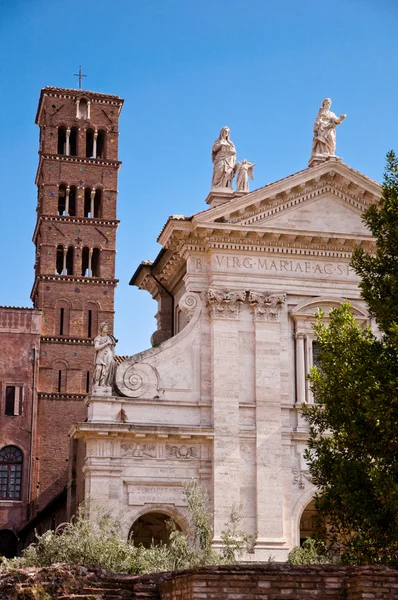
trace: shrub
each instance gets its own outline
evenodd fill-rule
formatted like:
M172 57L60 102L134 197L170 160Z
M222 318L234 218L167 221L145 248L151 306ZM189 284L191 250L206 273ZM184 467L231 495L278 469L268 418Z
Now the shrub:
M193 481L184 486L183 492L188 508L190 531L187 535L177 529L174 523L170 520L169 525L171 530L169 543L145 548L141 545L135 546L133 542L124 540L120 533L120 522L99 508L89 511L89 506L81 508L75 518L59 533L50 530L40 536L36 534L36 541L24 550L21 557L9 560L3 559L2 568L46 567L56 563L66 563L72 565L85 565L101 567L107 571L133 574L179 570L213 564L234 563L244 552L249 551L253 539L240 531L241 512L234 507L222 536L224 547L219 553L213 549L207 494Z

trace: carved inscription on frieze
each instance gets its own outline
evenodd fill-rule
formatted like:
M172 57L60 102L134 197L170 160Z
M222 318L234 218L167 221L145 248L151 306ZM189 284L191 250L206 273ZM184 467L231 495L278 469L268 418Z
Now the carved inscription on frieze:
M268 273L286 277L290 275L295 277L306 278L347 279L354 280L358 279L354 271L348 263L334 261L307 259L304 260L296 258L287 259L263 257L257 257L241 255L234 255L214 254L212 257L212 269L215 271L231 271L244 273Z

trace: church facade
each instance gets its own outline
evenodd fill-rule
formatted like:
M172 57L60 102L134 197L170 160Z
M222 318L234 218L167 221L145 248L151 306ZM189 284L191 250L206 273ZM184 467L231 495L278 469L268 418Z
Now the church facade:
M313 532L314 489L303 456L309 430L300 413L302 402L314 402L306 377L318 354L312 327L318 307L325 312L349 298L358 323L370 323L350 261L354 247L373 248L373 241L360 216L381 195L380 186L335 157L336 127L345 119L330 112L330 100L323 101L314 126L314 139L309 168L250 192L255 164L244 160L238 163L228 127L224 127L212 147L213 177L206 210L189 217L171 216L157 238L163 247L154 261L141 262L129 283L150 293L157 304L157 328L151 339L152 347L131 357L114 357L113 326L117 216L118 120L124 100L116 96L87 91L47 87L41 91L36 121L40 128L37 221L33 239L36 249L35 279L31 295L33 309L0 307L0 342L7 359L2 364L0 384L0 551L30 539L35 527L41 532L69 518L84 499L99 504L122 516L124 537L133 536L136 542L167 541L166 520L172 517L182 530L189 528L182 485L194 479L208 491L216 547L232 508L242 506L243 528L255 537L253 560L285 559L290 549Z
M255 535L254 560L285 560L290 549L313 532L314 490L303 456L309 429L299 410L303 402L315 402L305 376L316 361L317 350L312 326L319 307L326 313L348 298L359 323L370 324L365 304L360 297L357 277L349 265L353 249L359 245L369 250L374 244L361 219L363 211L380 197L380 186L333 155L322 156L318 146L307 169L254 191L233 190L231 185L214 186L218 165L214 157L213 187L207 199L208 209L189 217L170 217L157 238L163 247L154 262L141 262L130 283L149 292L158 303L157 330L152 337L153 347L120 362L117 368L114 389L97 386L87 398L88 420L73 426L71 436L86 443L84 464L85 496L123 515L124 533L147 543L152 538L165 540L164 520L171 516L183 530L187 527L187 512L182 493L183 483L195 478L209 493L216 547L221 543L221 534L232 508L241 506L244 530ZM219 138L229 140L229 134L224 127Z

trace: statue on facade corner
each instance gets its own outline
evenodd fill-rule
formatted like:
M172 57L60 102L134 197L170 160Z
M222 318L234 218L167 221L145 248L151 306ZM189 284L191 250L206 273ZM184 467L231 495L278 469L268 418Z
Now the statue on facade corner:
M116 368L115 355L115 346L117 341L113 336L108 333L108 322L102 322L99 327L99 334L94 338L95 356L95 362L93 380L94 387L111 387L113 383Z
M229 138L230 130L228 127L223 127L220 132L220 134L213 144L212 149L213 172L212 181L212 188L228 188L232 191L232 182L235 172L236 150L234 144Z
M318 112L314 125L312 146L310 164L312 160L325 160L329 157L334 157L336 148L336 127L346 118L346 114L343 114L338 117L332 112L330 111L331 103L331 99L327 98L323 100L321 107Z
M248 177L252 180L254 179L253 169L256 163L249 163L246 159L242 159L242 162L237 162L235 166L236 180L236 191L241 192L248 192L249 188Z

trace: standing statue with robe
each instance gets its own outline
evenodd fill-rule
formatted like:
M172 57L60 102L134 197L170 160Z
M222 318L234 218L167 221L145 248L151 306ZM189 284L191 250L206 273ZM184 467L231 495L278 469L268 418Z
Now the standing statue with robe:
M115 346L117 341L113 336L108 333L108 322L104 322L100 324L99 333L94 339L95 355L95 362L93 380L94 386L99 387L112 387L116 368L115 355Z
M232 182L235 172L236 152L234 144L229 138L230 132L229 127L222 127L219 137L215 141L212 147L213 175L212 180L212 188L227 188L232 189Z
M321 162L325 160L329 157L334 157L336 148L336 128L346 117L345 113L338 117L332 112L330 111L331 103L331 99L327 98L323 100L321 107L318 112L314 125L313 134L313 138L310 162L310 165L312 161Z

